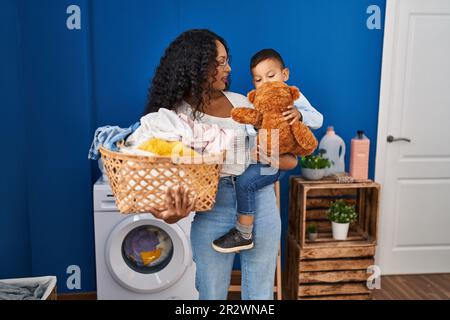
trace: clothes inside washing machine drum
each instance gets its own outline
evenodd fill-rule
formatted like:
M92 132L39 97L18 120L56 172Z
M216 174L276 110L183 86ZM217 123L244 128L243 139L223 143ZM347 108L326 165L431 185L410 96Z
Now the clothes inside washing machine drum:
M158 272L167 266L171 259L173 254L173 243L169 235L161 228L151 225L144 225L136 228L129 232L125 238L122 245L122 256L129 267L138 272L148 274Z

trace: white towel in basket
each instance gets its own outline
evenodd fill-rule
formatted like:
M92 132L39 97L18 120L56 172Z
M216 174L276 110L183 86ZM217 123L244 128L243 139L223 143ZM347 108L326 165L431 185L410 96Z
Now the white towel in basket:
M234 130L230 129L221 128L217 125L209 124L191 120L185 114L177 114L173 111L161 107L158 112L150 113L140 119L141 126L132 134L128 137L126 143L130 148L124 151L128 151L135 154L136 147L152 138L157 138L169 141L180 141L184 144L195 149L198 152L202 154L212 154L219 153L229 148L235 136Z

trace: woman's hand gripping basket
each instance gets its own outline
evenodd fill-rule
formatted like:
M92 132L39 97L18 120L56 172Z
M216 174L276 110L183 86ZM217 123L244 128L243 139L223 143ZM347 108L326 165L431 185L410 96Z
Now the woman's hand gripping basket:
M121 213L142 213L151 212L152 208L159 209L165 209L165 193L168 187L181 185L191 189L190 200L197 196L194 211L206 211L213 208L217 191L220 171L225 157L225 153L195 157L151 156L132 155L108 150L100 146L100 152L103 164L109 179L110 184L116 200L116 205Z

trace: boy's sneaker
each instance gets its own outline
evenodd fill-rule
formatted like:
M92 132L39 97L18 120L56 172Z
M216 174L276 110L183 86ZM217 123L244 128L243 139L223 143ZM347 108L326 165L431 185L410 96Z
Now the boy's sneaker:
M253 248L254 245L252 236L250 239L245 239L239 231L235 227L227 233L221 237L213 241L212 246L216 251L223 253L230 253L237 252L243 250L247 250Z

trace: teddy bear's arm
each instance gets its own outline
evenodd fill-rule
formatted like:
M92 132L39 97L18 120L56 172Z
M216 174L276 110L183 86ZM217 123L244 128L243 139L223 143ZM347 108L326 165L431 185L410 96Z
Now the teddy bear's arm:
M291 126L293 134L295 138L301 149L301 155L305 156L312 154L317 147L318 143L317 140L309 128L301 122L298 121Z
M258 111L254 109L250 108L233 108L235 109L231 110L231 115L233 119L234 120L240 123L245 124L250 124L256 127L256 128L260 128L262 123L262 114Z

